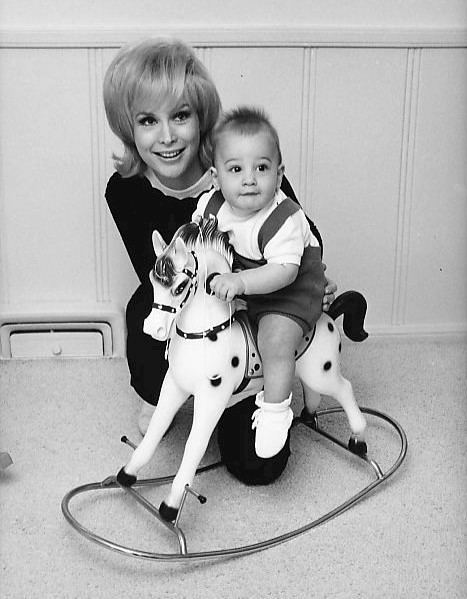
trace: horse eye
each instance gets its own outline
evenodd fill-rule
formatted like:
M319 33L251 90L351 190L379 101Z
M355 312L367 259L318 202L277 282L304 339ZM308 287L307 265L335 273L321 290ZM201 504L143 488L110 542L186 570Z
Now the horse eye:
M179 295L183 292L186 287L187 283L187 280L179 285L178 286L175 290L174 293L175 296Z

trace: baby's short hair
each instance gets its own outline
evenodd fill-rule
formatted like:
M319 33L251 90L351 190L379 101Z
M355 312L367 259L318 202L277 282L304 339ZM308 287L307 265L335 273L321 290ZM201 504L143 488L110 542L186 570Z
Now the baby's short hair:
M271 136L277 148L279 164L282 164L282 157L279 138L276 128L272 124L268 116L261 107L244 105L237 107L223 114L214 129L212 137L213 153L213 158L215 155L216 145L221 134L227 131L231 131L243 135L253 135L261 131L267 131Z
M199 158L203 167L208 168L211 163L211 133L221 111L221 102L215 86L207 70L188 45L179 40L160 38L141 41L124 47L118 52L108 68L104 80L103 92L106 114L111 129L124 144L124 155L120 158L116 158L116 169L124 176L144 173L146 166L139 156L134 141L133 131L135 114L139 105L149 98L156 102L163 101L169 96L178 102L183 96L197 114L200 127L200 139Z

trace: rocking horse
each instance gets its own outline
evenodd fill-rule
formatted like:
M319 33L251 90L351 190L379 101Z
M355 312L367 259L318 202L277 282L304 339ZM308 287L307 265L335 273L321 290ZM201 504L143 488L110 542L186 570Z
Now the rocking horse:
M262 389L261 365L257 349L248 349L252 339L244 313L239 316L231 305L210 294L209 284L214 275L231 271L233 253L226 234L219 231L215 216L181 226L167 247L157 231L153 235L153 244L157 260L150 276L154 292L154 300L151 312L144 322L144 332L161 342L170 339L168 347L169 368L162 387L159 399L145 436L117 477L118 482L125 486L135 484L137 473L151 458L176 413L189 396L194 396L194 412L192 428L187 440L182 461L169 494L159 509L161 516L170 522L176 519L186 485L190 487L211 435L222 413L240 388L250 395ZM316 411L316 397L311 391L333 397L344 408L352 433L348 446L356 453L367 453L364 437L366 421L356 402L350 382L343 377L339 368L340 336L332 318L323 312L314 330L304 337L296 355L296 374L303 386L306 407L311 414ZM363 340L367 335L362 326L367 304L358 292L352 292L337 303L350 314L352 325L346 328L353 340Z
M207 500L191 487L196 473L219 467L220 462L198 469L213 431L225 408L236 403L237 399L259 392L262 387L262 367L245 311L235 311L235 306L218 299L210 293L210 282L216 274L231 272L233 253L227 235L217 230L217 220L213 217L183 225L176 233L168 247L156 230L153 235L154 252L157 258L150 276L154 294L152 309L144 324L144 331L156 339L167 342L168 371L164 380L158 402L144 438L137 446L124 436L121 440L134 450L128 462L119 472L98 483L89 483L73 489L62 499L62 511L67 521L88 540L123 554L153 560L209 559L248 554L280 544L333 518L359 501L395 473L404 460L407 452L407 439L402 427L393 419L379 411L358 407L350 382L341 375L339 364L341 347L340 334L334 320L343 314L343 331L353 341L363 341L367 336L363 324L366 311L366 301L360 293L353 291L345 292L334 301L327 313L323 313L312 331L304 337L296 353L296 374L302 385L305 406L300 417L295 418L293 424L304 424L370 465L376 479L336 508L300 528L267 540L239 547L193 553L188 553L185 535L179 526L180 515L188 493L194 495L202 504ZM79 523L70 510L70 501L80 493L122 488L177 537L179 553L154 553L122 545L98 535ZM193 421L178 472L173 476L138 480L137 473L150 460L180 407L193 395ZM368 457L365 439L366 420L363 414L369 414L387 423L397 432L401 444L400 453L393 465L384 473L376 462ZM351 431L347 445L320 427L319 417L344 411ZM136 487L170 484L170 490L158 509L137 491ZM333 397L342 406L319 410L320 393Z

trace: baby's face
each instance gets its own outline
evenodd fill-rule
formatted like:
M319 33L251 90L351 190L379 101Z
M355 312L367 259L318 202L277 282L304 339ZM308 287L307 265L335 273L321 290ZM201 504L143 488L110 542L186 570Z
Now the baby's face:
M279 162L278 150L270 133L266 129L253 134L243 134L227 130L221 133L217 141L213 172L214 184L220 188L225 199L231 207L233 212L241 216L247 216L253 214L266 207L272 202L282 180L283 167Z

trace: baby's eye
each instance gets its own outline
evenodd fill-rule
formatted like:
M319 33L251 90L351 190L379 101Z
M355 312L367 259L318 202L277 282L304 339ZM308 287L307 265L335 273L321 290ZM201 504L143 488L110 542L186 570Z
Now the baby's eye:
M258 171L263 172L268 170L268 165L266 164L261 164L257 166Z
M239 173L241 171L241 167L236 165L231 167L230 167L229 171L235 173Z

